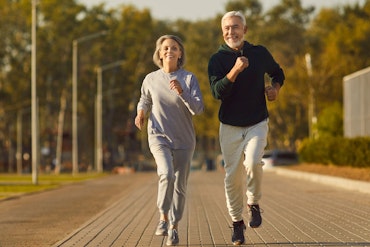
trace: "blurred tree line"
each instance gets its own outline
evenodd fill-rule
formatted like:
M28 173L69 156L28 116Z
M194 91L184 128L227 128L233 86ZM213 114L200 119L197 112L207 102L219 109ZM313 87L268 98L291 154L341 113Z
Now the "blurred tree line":
M106 165L121 165L135 153L147 152L145 133L138 132L133 123L142 80L146 74L156 69L152 61L156 38L164 34L175 34L183 38L188 58L186 69L194 72L199 80L205 103L205 113L194 118L197 133L199 150L211 151L211 155L218 152L218 101L211 97L207 74L208 59L223 42L220 24L221 12L212 18L195 21L153 19L149 9L138 9L132 5L124 5L116 9L108 9L102 4L89 8L73 0L39 0L37 7L37 87L41 161L44 166L50 165L55 157L58 125L63 124L63 163L71 162L72 96L72 41L105 30L109 31L108 35L81 43L78 48L78 122L79 164L87 167L94 164L95 120L95 100L97 88L97 77L96 68L123 59L123 65L103 72L103 140ZM225 11L242 10L246 15L249 29L246 38L249 42L266 46L285 71L287 79L277 102L269 104L270 114L270 131L268 148L296 149L297 145L309 135L309 124L314 116L317 121L312 127L316 136L322 134L320 126L324 126L324 132L342 136L341 114L337 117L342 108L342 77L370 65L370 1L366 0L362 6L358 3L317 10L313 6L303 7L300 0L284 0L266 11L259 0L230 0L225 6ZM0 0L0 171L14 171L16 160L23 160L23 169L27 169L31 147L30 118L31 82L31 0ZM307 68L306 54L310 54L312 69ZM313 115L309 116L310 107ZM17 153L21 146L22 153Z

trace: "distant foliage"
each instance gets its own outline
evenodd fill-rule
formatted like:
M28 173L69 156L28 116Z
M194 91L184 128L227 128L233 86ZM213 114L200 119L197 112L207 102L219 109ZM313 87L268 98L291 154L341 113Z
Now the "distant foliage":
M323 138L313 139L308 139L304 140L299 148L299 154L301 161L311 163L317 163L329 165L347 166L360 167L370 167L370 137L347 138L341 137L327 137Z
M319 116L317 124L317 129L319 137L338 136L343 136L343 109L342 105L338 102L336 102L331 105L322 110L322 111Z
M220 23L222 12L212 18L196 21L180 20L160 20L152 18L149 8L137 9L133 3L110 9L101 4L89 8L75 0L37 0L37 86L39 142L41 147L49 150L48 155L41 156L41 164L47 167L55 157L56 134L60 125L58 118L65 113L63 127L63 150L66 163L70 160L72 125L72 41L106 30L109 34L92 40L81 41L78 46L78 137L80 163L94 165L95 147L95 104L97 88L96 68L124 59L123 65L104 71L102 76L103 84L103 134L104 152L109 159L106 164L122 165L120 151L123 146L126 153L143 152L147 146L142 135L133 125L141 84L145 75L158 68L151 62L156 38L167 33L176 34L183 39L188 59L185 68L195 74L200 84L205 104L204 115L194 117L199 147L218 152L218 111L220 102L212 97L210 90L207 69L209 58L224 41L221 32ZM242 10L247 19L248 31L245 37L251 43L265 46L284 70L287 78L276 102L268 102L270 120L269 125L268 147L295 149L308 135L308 108L314 104L317 117L317 130L320 146L311 146L305 141L304 152L314 148L307 158L323 157L326 163L337 162L337 155L354 155L347 159L340 159L340 163L356 162L369 150L361 143L359 147L350 142L348 147L357 149L361 146L364 151L349 151L344 140L340 147L327 141L342 134L341 106L332 102L343 102L342 83L343 77L370 65L370 21L370 0L365 1L362 5L355 3L317 11L311 6L303 6L299 0L281 0L267 11L262 8L261 0L230 0L225 4L223 12L234 9ZM22 146L21 152L29 155L31 148L30 115L31 87L31 1L0 1L0 166L9 171L16 164L16 149ZM305 58L305 53L310 53L312 60L312 74L308 74ZM60 102L66 97L66 108L62 108ZM336 157L328 157L327 151L336 148L330 153ZM28 167L29 160L23 160L24 168ZM16 136L22 136L22 145L18 145L20 141ZM266 85L271 82L266 75ZM309 97L311 89L313 97Z

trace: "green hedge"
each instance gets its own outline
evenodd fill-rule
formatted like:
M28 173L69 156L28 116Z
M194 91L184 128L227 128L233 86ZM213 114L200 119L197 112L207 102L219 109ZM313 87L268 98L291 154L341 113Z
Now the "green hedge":
M368 137L349 138L339 137L324 137L326 138L311 139L307 139L303 141L298 150L301 161L309 163L331 164L341 166L366 167L370 167L370 138Z

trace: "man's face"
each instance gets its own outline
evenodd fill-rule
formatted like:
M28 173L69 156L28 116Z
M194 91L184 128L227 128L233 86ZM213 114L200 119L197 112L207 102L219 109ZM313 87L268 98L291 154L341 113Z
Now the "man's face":
M225 18L222 23L222 27L223 37L225 42L230 48L235 49L239 49L242 47L244 39L244 35L245 35L247 31L247 27L243 25L242 21L239 17L235 16Z

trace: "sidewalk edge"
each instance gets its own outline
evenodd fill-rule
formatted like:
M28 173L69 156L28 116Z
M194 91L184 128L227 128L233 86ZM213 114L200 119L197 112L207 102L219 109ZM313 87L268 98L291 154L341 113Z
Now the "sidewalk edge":
M370 183L368 182L360 181L349 179L318 174L306 172L296 171L284 168L273 168L276 173L276 174L295 178L308 180L314 182L316 182L349 190L370 194Z

